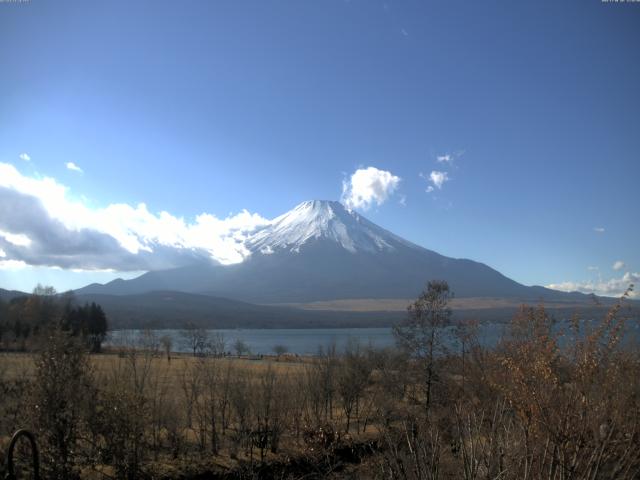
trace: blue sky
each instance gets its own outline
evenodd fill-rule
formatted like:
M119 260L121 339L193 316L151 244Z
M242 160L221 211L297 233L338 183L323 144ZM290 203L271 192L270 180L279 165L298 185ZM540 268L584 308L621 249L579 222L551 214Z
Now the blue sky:
M640 131L640 4L590 1L543 2L373 1L116 1L104 2L31 0L23 3L0 3L0 161L4 166L4 219L0 217L0 287L29 289L40 280L62 289L140 272L147 264L133 260L82 260L87 245L77 238L78 251L60 255L16 241L28 222L8 219L17 204L38 228L51 216L71 231L92 229L114 238L121 247L134 227L167 248L183 245L168 232L171 221L183 219L190 245L201 245L192 225L203 235L221 229L228 240L308 199L340 199L355 172L371 167L400 180L387 185L384 196L357 207L366 217L397 234L444 255L476 259L525 284L559 285L613 294L640 270L638 202ZM65 191L47 197L39 186L43 179ZM126 246L134 257L144 243ZM114 252L109 238L100 241Z

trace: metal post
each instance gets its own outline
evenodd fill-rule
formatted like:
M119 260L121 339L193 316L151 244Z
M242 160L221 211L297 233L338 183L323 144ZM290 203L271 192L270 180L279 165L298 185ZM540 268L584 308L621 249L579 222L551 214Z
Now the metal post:
M30 443L32 456L33 478L36 480L40 480L39 473L39 456L35 436L29 431L25 429L20 429L14 433L9 445L7 455L7 473L4 480L16 480L14 468L14 463L13 459L15 446L19 438L22 436L26 437Z

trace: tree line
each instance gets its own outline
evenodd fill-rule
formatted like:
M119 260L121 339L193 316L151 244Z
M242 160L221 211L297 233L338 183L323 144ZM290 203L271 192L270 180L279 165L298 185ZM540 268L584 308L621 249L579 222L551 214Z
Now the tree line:
M7 302L0 300L0 346L6 350L24 351L37 349L46 338L48 332L52 329L58 328L75 337L81 338L87 345L92 353L99 352L108 330L108 321L105 313L101 306L93 302L78 306L72 293L68 293L60 295L51 287L45 287L38 285L31 294L14 298Z

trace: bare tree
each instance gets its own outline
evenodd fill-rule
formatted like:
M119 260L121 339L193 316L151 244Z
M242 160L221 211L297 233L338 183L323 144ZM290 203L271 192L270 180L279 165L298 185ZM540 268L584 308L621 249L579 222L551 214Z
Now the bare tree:
M371 372L370 364L368 360L361 350L359 343L351 339L341 360L340 366L337 371L337 391L340 397L343 411L346 417L345 433L349 433L351 422L354 412L356 416L359 416L359 412L361 400L367 386Z
M87 404L90 398L94 396L91 370L88 361L88 357L81 343L61 330L56 329L49 336L46 349L36 358L36 366L35 379L30 397L34 422L37 427L42 444L42 451L49 477L55 479L70 479L79 477L77 466L77 444L81 436Z
M194 356L203 355L205 354L209 346L209 336L207 330L197 327L192 323L188 323L180 333L181 337L182 337L184 346L192 352Z
M167 360L167 361L171 361L171 356L172 342L173 344L172 338L168 335L163 335L159 340L163 350L165 353Z
M131 338L129 346L111 367L100 384L104 384L97 399L100 406L100 414L96 420L99 425L98 429L103 439L103 455L109 458L114 467L117 479L139 479L150 444L154 442L154 431L148 427L154 423L153 412L154 408L163 409L157 397L160 393L163 380L155 377L160 373L153 368L155 355L153 349L134 348L141 343ZM151 433L151 442L148 441Z
M315 427L319 427L323 424L333 419L333 415L334 401L336 393L336 371L338 367L338 357L335 343L331 343L326 350L320 347L318 354L318 358L306 372L306 386L309 396L309 406L311 417Z
M442 329L450 323L451 311L448 304L452 296L447 281L430 281L417 300L408 307L408 315L405 321L394 327L394 334L399 345L407 351L422 364L425 393L425 407L428 414L432 401L433 385L437 378L435 368L435 359L438 352L443 346L441 341Z
M250 353L250 350L248 346L243 340L239 339L238 339L234 342L233 347L238 357Z
M262 374L258 384L255 389L253 397L254 403L252 410L253 415L252 430L252 440L254 445L259 448L261 461L264 461L266 450L269 448L273 453L277 453L282 432L284 428L287 396L283 387L284 385L283 381L279 379L275 372L269 367L267 371Z
M225 355L226 347L226 341L224 335L220 332L215 332L209 335L206 351L207 350L208 354L214 357L222 357Z
M273 346L273 352L279 357L287 353L288 352L288 348L285 345L279 344Z

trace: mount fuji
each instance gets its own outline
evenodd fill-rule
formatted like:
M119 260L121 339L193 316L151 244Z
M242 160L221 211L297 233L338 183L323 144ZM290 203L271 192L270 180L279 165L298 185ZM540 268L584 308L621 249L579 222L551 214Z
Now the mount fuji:
M244 244L249 254L241 264L221 265L204 262L175 269L149 272L129 281L119 279L103 285L93 284L75 291L79 294L131 295L161 290L203 294L262 304L311 302L347 299L366 299L415 298L429 279L447 280L456 297L516 298L526 300L567 299L577 294L567 294L540 287L530 287L519 284L486 265L472 260L449 258L405 240L382 228L337 201L315 201L302 202L292 210L278 217L246 239Z

